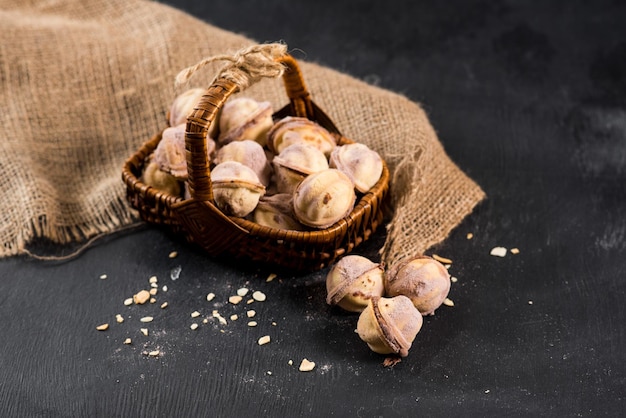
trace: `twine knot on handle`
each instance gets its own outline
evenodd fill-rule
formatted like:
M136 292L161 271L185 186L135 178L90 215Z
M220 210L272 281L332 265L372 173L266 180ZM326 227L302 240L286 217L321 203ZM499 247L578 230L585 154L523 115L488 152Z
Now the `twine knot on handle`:
M279 43L272 43L268 44L253 45L237 52L233 55L220 55L204 58L196 64L180 71L176 78L176 86L185 85L189 80L193 74L208 64L217 61L230 61L218 73L214 81L221 78L231 81L238 86L240 91L245 89L259 80L264 77L281 77L285 69L284 65L277 59L287 54L287 45Z

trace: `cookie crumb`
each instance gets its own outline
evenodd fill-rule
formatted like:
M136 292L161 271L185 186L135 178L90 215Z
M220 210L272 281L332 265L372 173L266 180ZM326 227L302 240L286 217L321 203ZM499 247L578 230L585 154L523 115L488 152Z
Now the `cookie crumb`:
M242 297L237 295L232 295L234 296L230 296L228 300L229 302L230 303L235 305L240 303L242 301Z
M255 291L252 296L255 301L262 302L266 300L266 296L263 292L257 291Z
M173 251L169 253L168 257L171 259L176 258L178 256L178 252L177 251Z
M212 313L212 315L213 317L218 319L219 322L223 325L227 325L227 322L225 318L221 316L217 310L214 310Z
M133 298L133 302L136 304L143 304L147 302L150 298L150 293L146 290L141 290L141 291L134 295Z
M503 247L495 247L490 251L490 255L500 257L505 257L507 253L507 249Z
M443 302L443 304L447 306L452 307L454 306L454 302L450 299L449 298L445 298Z
M206 300L210 302L211 301L215 298L216 295L212 292L207 294Z
M266 335L258 339L258 345L264 345L269 343L270 341L271 340L269 335Z
M309 361L308 359L304 358L301 363L299 367L299 371L303 372L307 372L312 371L315 367L316 366L315 362Z
M148 323L153 321L154 318L150 316L148 316L140 318L140 322L144 323Z
M510 253L516 255L520 253L520 250L517 248L511 248L510 251Z
M271 273L271 275L270 273L266 279L266 282L270 282L274 280L277 276L277 274L273 273Z
M394 367L396 365L402 361L401 357L395 356L388 356L390 357L386 357L383 362L383 367L390 368Z
M109 324L108 323L104 323L104 324L98 326L95 328L99 331L104 331L108 329L109 328Z
M439 262L443 264L452 264L452 260L448 258L443 257L433 253L432 258Z
M132 344L132 342L131 338L126 338L123 343L126 345L128 345Z

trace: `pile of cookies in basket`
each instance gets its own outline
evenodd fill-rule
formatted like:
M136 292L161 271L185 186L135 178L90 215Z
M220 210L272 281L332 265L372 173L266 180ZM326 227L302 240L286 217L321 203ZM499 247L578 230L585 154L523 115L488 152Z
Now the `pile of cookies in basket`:
M211 167L210 175L215 205L226 215L246 218L256 223L273 228L299 231L326 228L352 212L358 193L364 193L377 183L383 173L383 161L378 153L361 143L338 144L338 136L315 122L303 117L287 116L278 120L273 119L274 112L270 103L247 97L239 97L228 100L210 126L206 141ZM146 184L174 195L189 196L186 182L188 177L185 144L186 117L206 90L197 88L188 90L174 99L168 114L169 127L162 132L162 137L143 173L142 180Z

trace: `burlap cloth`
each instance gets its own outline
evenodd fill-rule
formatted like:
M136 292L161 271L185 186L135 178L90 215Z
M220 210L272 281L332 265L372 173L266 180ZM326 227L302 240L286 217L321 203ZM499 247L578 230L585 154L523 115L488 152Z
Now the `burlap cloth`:
M122 163L144 142L165 125L165 113L174 97L182 91L174 86L175 74L206 56L233 52L254 43L247 38L219 29L165 5L141 0L67 0L29 1L0 0L0 189L4 192L0 201L0 257L25 253L30 243L40 236L61 244L84 241L91 237L112 232L138 221L125 199L125 187L121 180ZM388 228L383 258L387 263L422 252L446 238L449 233L484 197L484 192L449 159L421 107L398 94L371 86L348 76L312 63L300 62L305 79L314 100L332 119L345 136L366 144L381 153L390 166L394 214ZM287 102L281 80L267 80L247 89L245 94L272 102L276 109ZM195 75L188 87L206 86L220 67L217 62Z

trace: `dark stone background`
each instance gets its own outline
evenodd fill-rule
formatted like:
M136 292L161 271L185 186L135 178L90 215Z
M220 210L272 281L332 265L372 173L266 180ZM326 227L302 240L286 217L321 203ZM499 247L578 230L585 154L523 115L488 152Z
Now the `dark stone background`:
M370 352L354 332L357 319L325 305L324 271L302 276L280 276L271 283L264 282L270 270L220 263L160 231L148 228L107 238L69 263L43 263L22 257L0 260L0 416L624 416L626 409L625 298L626 283L626 5L619 1L387 1L383 2L291 1L223 1L201 2L174 0L167 2L217 26L263 41L284 40L303 57L405 95L424 106L450 157L483 187L489 197L435 251L455 260L450 272L458 278L450 293L454 308L441 307L435 316L426 318L409 356L393 368L382 368L383 357ZM266 292L268 301L247 306L219 306L224 317L255 307L259 327L247 328L245 317L221 327L214 320L195 331L189 330L194 309L209 317L214 306L204 298L211 291L222 303L242 285ZM146 285L153 274L170 290L159 293L157 306L126 307L121 302ZM498 258L488 255L492 246L519 247L521 254ZM359 252L374 258L384 238L382 231ZM148 338L140 334L140 316L155 315ZM304 356L318 364L312 373L299 373L296 367ZM150 359L141 352L159 348L162 356ZM272 343L258 347L257 338L270 334ZM96 324L111 322L108 332L95 332ZM172 280L169 273L180 265L180 278ZM114 315L120 313L127 321L116 325ZM164 299L171 305L163 311L157 307ZM178 258L167 258L171 250L178 250ZM128 336L134 340L131 346L121 344Z

